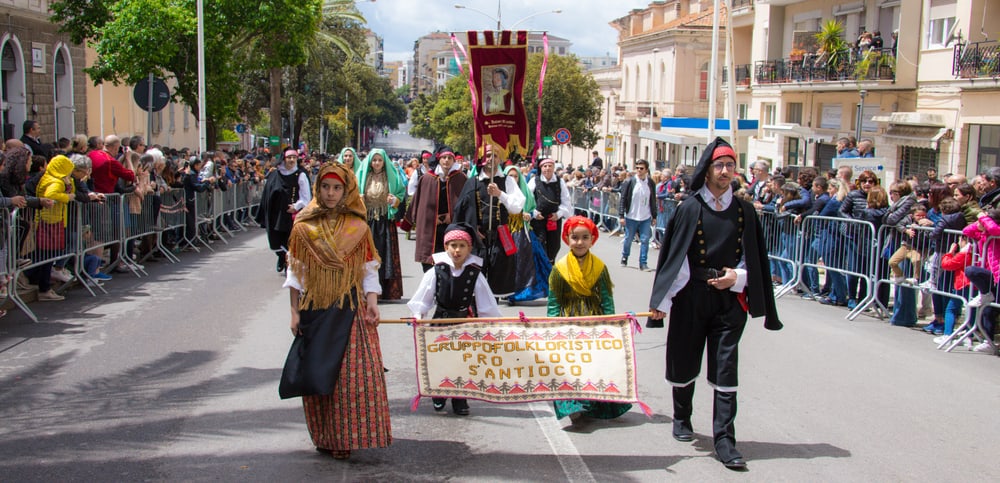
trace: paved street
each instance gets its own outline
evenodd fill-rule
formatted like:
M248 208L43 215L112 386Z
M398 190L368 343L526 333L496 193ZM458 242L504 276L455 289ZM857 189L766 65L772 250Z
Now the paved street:
M64 302L33 304L42 322L34 324L16 310L0 321L0 477L4 481L305 481L695 481L963 481L985 479L1000 431L994 403L1000 398L999 360L963 350L948 354L935 350L929 336L866 317L847 322L844 310L786 297L777 304L786 328L779 333L764 331L761 320L751 320L742 344L740 414L737 420L739 446L749 461L749 474L730 473L711 456L711 394L703 379L698 382L694 420L696 442L683 445L670 438L670 388L663 382L665 330L647 330L636 338L641 397L655 412L649 419L636 409L616 420L590 422L576 428L554 418L550 404L494 405L473 401L471 417L434 412L427 400L411 413L415 382L412 332L405 324L380 327L388 381L395 442L390 448L356 451L346 463L313 451L299 399L281 401L276 387L291 337L288 330L288 299L261 229L242 234L213 254L184 254L179 265L149 264L150 277L139 279L121 275L107 284L110 293L93 299L81 290L71 291ZM620 239L602 235L594 250L610 266L618 311L645 311L653 273L638 272L635 251L631 268L618 267ZM421 274L417 263L403 264L405 293L413 293ZM501 309L508 314L544 315L543 301ZM384 319L407 316L403 303L381 305ZM388 137L402 149L412 148L404 133L394 132ZM400 238L403 261L412 260L413 242Z
M357 451L346 464L313 451L298 400L278 400L277 381L289 342L287 299L260 230L244 234L214 255L186 254L181 265L150 265L150 278L118 277L108 284L110 295L93 298L76 289L61 304L35 305L43 322L32 324L16 311L0 322L0 473L6 481L210 480L293 481L305 480L458 481L645 481L748 478L757 481L957 481L983 477L989 469L971 461L970 455L987 455L996 449L998 425L994 413L999 393L996 358L963 351L947 354L935 351L927 335L864 317L849 323L841 310L788 298L778 302L786 330L772 334L752 320L743 342L738 446L750 460L750 475L731 474L710 456L710 391L699 383L694 422L698 438L694 444L681 444L670 438L670 396L663 379L664 330L648 330L638 337L640 393L656 414L649 419L636 409L618 420L593 422L576 429L554 419L547 403L501 406L473 401L470 418L434 413L426 400L415 413L408 409L415 390L411 330L399 324L380 327L388 376L395 442L389 449ZM643 310L652 274L611 265L618 310ZM595 251L603 260L617 260L617 239L601 238ZM413 291L420 274L417 264L404 265L406 292ZM508 313L543 314L541 303L503 310ZM402 303L382 306L386 319L406 315ZM411 258L413 243L403 240L404 261Z

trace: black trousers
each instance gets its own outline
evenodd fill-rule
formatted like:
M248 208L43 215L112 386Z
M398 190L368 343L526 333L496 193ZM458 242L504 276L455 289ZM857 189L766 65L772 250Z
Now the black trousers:
M539 220L531 219L530 224L532 230L538 238L545 250L550 263L554 263L559 251L561 244L561 234L563 221L561 219L556 222L556 230L552 231L548 231L548 220Z
M748 318L737 298L737 293L727 290L718 290L701 281L691 280L673 299L685 303L674 303L670 309L666 351L667 381L676 386L685 386L694 381L700 373L703 354L707 345L707 380L721 391L734 391L738 385L738 345Z

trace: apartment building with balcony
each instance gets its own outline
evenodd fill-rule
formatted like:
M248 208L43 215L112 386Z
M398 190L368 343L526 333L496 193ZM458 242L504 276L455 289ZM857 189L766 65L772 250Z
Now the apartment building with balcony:
M619 90L610 90L607 104L615 111L604 114L611 119L608 135L613 139L614 149L610 156L629 166L637 159L648 160L657 167L696 163L706 140L705 135L696 135L697 129L682 126L690 121L704 121L709 112L709 80L712 51L712 34L713 0L667 0L651 2L646 9L635 9L610 24L619 31ZM718 57L720 65L725 55L724 44L719 43ZM722 117L722 96L716 99L716 112ZM725 8L720 11L722 35L725 31Z
M1000 105L994 99L1000 90L996 36L1000 35L1000 5L988 0L867 0L861 1L795 0L735 1L731 21L734 50L734 75L724 74L724 88L734 81L737 116L760 119L759 132L748 141L748 160L767 160L774 166L812 166L830 168L836 155L835 144L839 137L854 136L873 139L877 156L885 160L884 168L891 179L922 174L932 166L942 172L976 173L986 167L1000 165ZM843 40L852 46L838 56L831 56L816 47L815 36L831 19L843 26ZM881 32L883 48L858 49L854 46L862 32Z

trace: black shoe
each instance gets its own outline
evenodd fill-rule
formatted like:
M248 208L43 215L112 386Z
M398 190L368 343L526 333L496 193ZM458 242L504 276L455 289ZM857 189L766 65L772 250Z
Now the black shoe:
M741 456L737 456L727 461L722 462L724 466L728 469L735 471L746 471L748 470L746 461Z
M453 411L456 415L465 416L470 414L468 403L465 399L460 399L452 398L452 405Z
M628 265L627 258L624 258L624 256L621 260L620 264L623 268L624 267Z
M284 258L279 258L279 259L276 266L276 271L280 273L285 271L287 266Z
M447 400L446 398L433 398L432 401L434 410L438 412L443 411L445 408Z
M672 435L677 441L684 442L691 442L694 438L693 430L690 421L679 419L674 419Z

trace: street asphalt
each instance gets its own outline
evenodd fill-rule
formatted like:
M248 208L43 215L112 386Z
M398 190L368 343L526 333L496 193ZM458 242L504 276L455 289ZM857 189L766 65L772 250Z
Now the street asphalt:
M854 321L845 320L846 311L787 296L777 302L785 330L764 331L761 318L750 320L741 345L738 444L750 464L748 473L732 473L713 458L711 436L711 391L702 377L696 385L693 444L672 440L670 388L663 382L665 329L647 329L636 338L640 398L654 410L650 418L636 408L618 419L573 425L555 419L549 403L502 405L471 401L471 417L434 412L428 400L409 410L416 392L412 328L405 325L383 325L379 328L388 384L394 440L390 448L355 451L349 461L337 461L312 449L299 399L279 400L277 383L290 342L288 298L261 229L253 229L206 253L184 253L180 264L148 264L149 277L118 275L107 286L109 294L92 297L77 288L63 302L35 302L40 322L33 323L15 309L0 324L0 481L637 481L988 481L1000 429L995 413L1000 394L998 358L961 349L948 353L936 350L928 335L863 315ZM635 245L630 267L619 267L621 238L602 234L593 251L610 266L618 312L647 310L652 273L639 271ZM400 236L405 294L413 293L422 271L412 258L414 242ZM504 314L544 315L544 300L513 307L501 305ZM406 317L405 303L382 303L383 319ZM650 250L651 266L659 252Z

